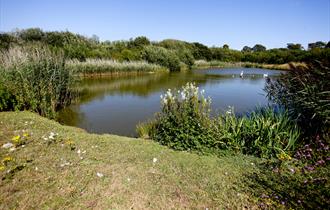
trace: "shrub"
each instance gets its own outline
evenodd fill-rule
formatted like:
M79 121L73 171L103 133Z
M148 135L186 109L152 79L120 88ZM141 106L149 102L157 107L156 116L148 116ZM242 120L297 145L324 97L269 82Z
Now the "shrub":
M181 91L173 92L169 89L165 95L161 97L161 113L158 114L154 123L153 130L150 135L152 139L170 147L171 148L179 150L196 150L200 151L206 148L211 148L211 145L214 141L213 137L209 131L210 119L209 115L210 109L210 100L204 97L203 92L199 92L198 87L196 87L191 83L187 83L182 89Z
M156 119L149 123L139 125L137 130L140 136L147 136L160 143L176 150L193 150L201 152L218 152L224 149L232 150L261 157L277 157L285 156L293 150L296 141L299 137L299 131L295 125L289 121L288 113L275 113L272 108L265 109L261 109L251 113L247 116L239 117L235 116L233 108L230 108L226 113L215 118L210 118L210 106L211 100L205 98L203 91L199 92L198 88L189 82L183 87L181 91L174 91L168 90L164 97L161 95L161 112L156 115Z
M146 46L142 52L142 58L147 61L151 63L159 64L160 65L166 67L171 71L179 71L180 69L180 61L176 54L170 50L168 50L162 47L148 46Z
M60 108L70 103L73 95L70 87L72 82L72 78L70 72L65 69L65 64L63 55L59 53L52 53L47 47L43 47L39 45L34 46L30 46L20 47L16 46L0 53L0 75L2 87L0 87L1 91L1 101L7 101L7 105L2 103L1 109L6 110L10 109L21 110L29 110L34 111L43 116L51 118L55 118L55 112ZM11 104L8 104L7 98L3 99L2 97L11 98Z

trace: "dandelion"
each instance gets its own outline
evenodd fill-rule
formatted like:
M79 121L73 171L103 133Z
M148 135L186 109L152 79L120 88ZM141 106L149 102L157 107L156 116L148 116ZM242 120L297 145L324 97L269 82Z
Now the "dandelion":
M1 171L5 170L5 166L0 166L0 171Z

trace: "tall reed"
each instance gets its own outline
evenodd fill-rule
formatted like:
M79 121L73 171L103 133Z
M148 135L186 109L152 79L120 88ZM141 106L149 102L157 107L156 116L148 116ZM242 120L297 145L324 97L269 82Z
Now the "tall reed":
M77 60L70 60L66 62L66 68L71 71L75 73L82 74L93 74L114 73L137 72L149 72L166 71L166 68L156 64L152 64L145 61L131 61L119 62L114 60L94 59L87 59L86 61L82 62L81 62Z
M43 116L54 118L57 110L69 104L73 96L73 92L71 88L73 78L70 72L65 69L65 60L63 54L60 52L52 52L49 48L39 45L22 46L15 46L6 51L0 52L0 89L10 97L13 102L11 105L2 105L2 110L30 110L38 113Z

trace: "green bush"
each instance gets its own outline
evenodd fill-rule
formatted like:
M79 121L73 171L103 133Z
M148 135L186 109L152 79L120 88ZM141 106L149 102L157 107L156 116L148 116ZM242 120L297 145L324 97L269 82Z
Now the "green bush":
M211 148L211 145L214 141L213 137L209 131L210 119L209 115L210 109L210 100L205 98L202 92L200 93L197 87L190 83L188 83L181 89L183 91L173 92L169 89L165 95L161 99L161 111L156 118L155 125L153 126L154 130L150 135L152 139L170 147L177 150L203 150L206 148Z
M223 115L213 118L210 117L210 106L211 100L204 97L204 91L199 92L198 88L189 82L181 90L173 92L169 89L165 95L161 97L161 111L152 122L140 125L137 132L142 136L147 136L160 143L176 150L192 150L202 152L218 152L221 150L226 149L253 155L260 157L274 157L282 155L286 155L294 149L295 142L299 137L299 131L295 125L290 122L287 113L277 113L270 109L261 109L251 113L249 116L239 117L235 116L233 109L231 108Z
M6 104L2 103L2 109L29 110L34 111L43 116L54 118L57 110L62 107L70 103L73 95L71 88L72 78L70 72L65 69L64 55L51 52L47 47L43 47L39 45L32 45L30 46L20 47L16 46L0 53L0 65L1 85L1 101L6 101Z
M150 46L146 46L142 52L142 58L150 63L154 63L166 67L171 71L179 71L180 69L180 61L176 54L173 51L165 49L166 48L160 47Z

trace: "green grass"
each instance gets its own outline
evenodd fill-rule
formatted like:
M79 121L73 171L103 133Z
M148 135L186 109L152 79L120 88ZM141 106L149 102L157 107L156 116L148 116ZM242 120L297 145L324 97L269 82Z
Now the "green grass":
M205 156L184 152L173 151L152 141L122 137L111 135L101 135L89 134L80 129L61 125L55 122L29 112L1 112L0 117L0 145L10 142L13 136L29 134L25 139L25 147L19 146L13 151L0 147L0 153L1 161L6 157L11 157L14 161L9 161L0 173L0 209L85 209L89 208L104 209L181 209L186 208L207 209L228 209L256 208L257 197L252 196L251 189L244 184L245 177L259 171L256 165L260 159L249 156L239 155L229 155L221 157ZM52 140L44 140L43 137L48 137L51 131L59 134ZM97 172L102 173L105 177L99 178ZM68 165L61 167L64 163L70 163ZM158 158L156 162L152 162L154 158ZM81 155L77 154L80 149Z

